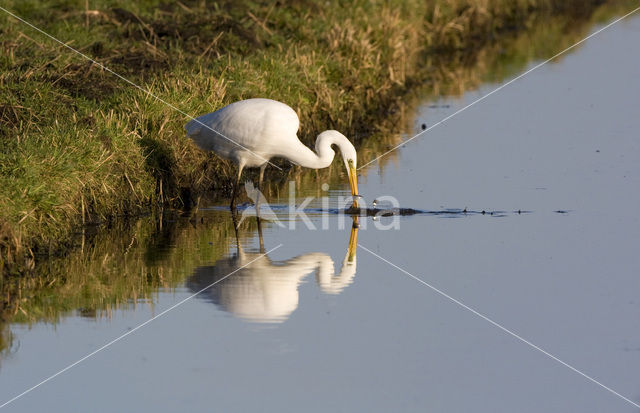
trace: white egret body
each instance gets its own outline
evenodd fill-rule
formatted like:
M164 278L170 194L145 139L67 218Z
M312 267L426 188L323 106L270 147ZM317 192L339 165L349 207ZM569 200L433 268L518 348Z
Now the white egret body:
M259 189L261 186L264 170L271 158L281 157L303 167L318 169L327 167L332 163L335 153L331 145L336 145L340 150L347 170L355 207L357 207L357 177L356 172L357 156L355 148L349 140L339 132L332 130L325 131L318 135L315 145L315 152L303 144L298 138L299 119L295 111L284 103L268 99L256 98L235 102L216 111L199 117L189 122L185 127L188 135L202 149L212 151L221 157L235 162L238 167L238 174L231 203L233 208L236 191L244 167L260 167Z

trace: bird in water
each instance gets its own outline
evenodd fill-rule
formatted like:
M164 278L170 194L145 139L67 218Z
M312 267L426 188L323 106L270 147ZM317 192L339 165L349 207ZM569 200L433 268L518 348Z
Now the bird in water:
M231 199L231 209L235 209L235 201L242 172L244 168L260 167L258 190L262 187L264 172L270 160L277 157L284 158L297 165L308 168L319 169L327 167L332 163L335 153L331 145L337 146L341 153L346 168L353 198L353 207L358 209L357 166L357 153L352 143L340 132L333 130L328 130L319 134L315 143L315 153L298 139L299 119L296 112L286 104L271 99L255 98L232 103L216 111L199 117L187 123L185 127L188 136L202 149L212 151L222 158L230 160L238 166L238 172Z

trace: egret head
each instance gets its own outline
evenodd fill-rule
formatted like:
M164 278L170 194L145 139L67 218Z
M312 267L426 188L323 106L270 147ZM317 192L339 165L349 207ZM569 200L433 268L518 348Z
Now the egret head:
M331 148L331 145L336 145L339 149L346 168L353 198L353 206L358 209L358 196L359 198L357 183L357 152L353 145L344 135L337 131L333 130L327 130L320 134L316 142L316 150L329 164L335 153Z

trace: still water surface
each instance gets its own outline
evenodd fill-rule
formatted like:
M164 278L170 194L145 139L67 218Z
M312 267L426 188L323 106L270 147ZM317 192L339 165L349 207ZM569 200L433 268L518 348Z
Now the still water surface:
M361 171L361 192L369 201L382 195L394 195L402 206L434 211L448 208L509 211L505 216L473 215L401 217L399 230L380 231L368 217L359 231L339 227L337 215L328 217L328 230L310 230L304 222L262 225L263 255L255 225L226 240L224 256L200 261L177 288L161 288L151 299L135 300L107 317L82 317L79 311L53 324L11 325L15 344L0 366L0 403L12 397L212 283L219 283L8 406L7 411L268 411L611 412L635 411L633 406L401 272L361 247L368 249L563 360L635 402L640 404L640 190L640 18L633 17L601 33L571 54L541 68L399 149L396 159L380 169L375 162ZM425 102L416 115L414 134L500 86L487 84L461 97ZM230 214L213 206L201 212L212 225L229 225ZM331 202L345 193L345 187L329 191ZM323 216L311 213L310 222L321 228ZM145 248L134 246L128 254L149 254ZM269 200L285 205L285 198Z

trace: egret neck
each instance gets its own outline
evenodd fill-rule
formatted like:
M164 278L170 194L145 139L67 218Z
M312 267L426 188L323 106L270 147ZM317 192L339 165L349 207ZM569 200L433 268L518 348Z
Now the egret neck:
M358 208L357 167L357 154L354 146L344 135L337 131L333 130L328 130L319 134L316 140L315 147L315 152L300 142L294 147L290 147L282 148L281 156L285 157L295 164L304 167L316 169L326 168L330 165L335 155L332 145L336 145L339 149L343 160L346 167L353 199L353 207Z

